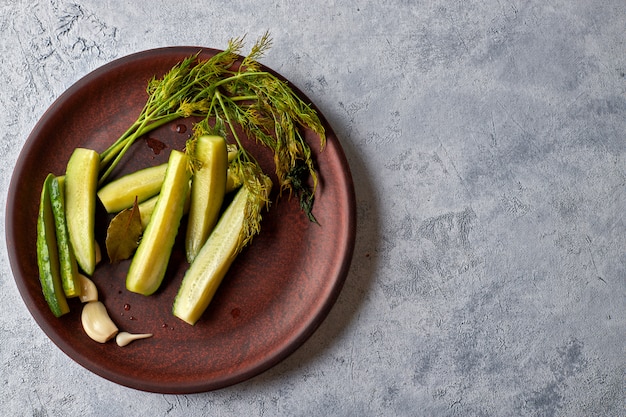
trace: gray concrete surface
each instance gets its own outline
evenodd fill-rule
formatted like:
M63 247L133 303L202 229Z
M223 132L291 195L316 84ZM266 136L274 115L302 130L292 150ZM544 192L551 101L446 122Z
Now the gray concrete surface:
M339 300L322 326L297 352L267 372L241 384L210 393L181 396L150 394L118 386L83 369L52 344L30 316L13 281L3 239L0 266L0 409L3 415L46 416L509 416L626 416L626 223L626 1L549 0L288 2L284 1L123 1L100 0L35 2L20 0L0 3L0 124L3 128L0 144L0 205L4 208L11 171L28 133L54 99L85 74L111 60L140 50L169 45L200 45L222 49L229 38L246 34L253 39L270 29L275 44L263 62L289 78L319 106L341 138L354 175L358 208L358 235L353 265Z

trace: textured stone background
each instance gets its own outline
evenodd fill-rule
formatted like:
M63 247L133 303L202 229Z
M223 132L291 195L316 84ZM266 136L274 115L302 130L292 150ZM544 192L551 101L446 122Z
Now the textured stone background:
M150 394L118 386L83 369L54 346L31 318L15 287L3 241L0 256L0 409L4 415L63 416L105 415L244 416L622 416L626 415L626 232L624 212L626 205L626 1L538 0L442 1L371 0L338 2L238 1L49 1L3 0L0 5L0 125L4 127L0 144L0 205L4 208L11 171L28 133L54 99L85 74L111 60L140 50L169 45L200 45L222 49L229 38L247 33L252 40L269 28L275 45L263 62L293 81L320 107L340 137L353 171L358 203L358 237L352 268L337 304L319 330L293 355L266 373L236 386L205 394L180 396Z

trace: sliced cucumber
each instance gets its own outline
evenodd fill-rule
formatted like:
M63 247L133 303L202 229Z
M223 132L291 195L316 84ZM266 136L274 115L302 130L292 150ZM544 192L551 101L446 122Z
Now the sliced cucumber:
M167 167L167 163L150 167L139 170L121 177L107 184L98 191L98 196L102 203L108 213L116 213L133 206L136 197L139 204L143 202L159 193L164 179Z
M65 206L67 226L72 248L78 264L84 273L89 276L93 274L96 263L95 232L95 212L99 165L99 154L93 150L84 148L76 148L68 161L65 178Z
M246 207L250 193L246 188L242 187L222 215L209 237L185 275L173 305L173 315L192 325L196 323L208 306L227 272L240 250L246 214Z
M54 179L54 175L50 174L45 179L41 194L37 225L37 258L40 281L44 297L53 314L58 317L69 312L69 307L64 293L60 275L60 270L55 223L49 191L49 184Z
M131 263L126 280L126 286L129 291L145 295L149 295L155 292L161 284L164 277L183 213L184 205L191 175L188 169L188 156L179 151L172 150L169 160L163 184L152 215Z
M81 295L81 285L78 273L78 267L70 242L67 226L65 210L64 187L64 177L54 177L48 182L49 192L56 231L56 235L60 267L60 274L64 292L67 298L75 297Z
M194 155L201 165L199 169L193 175L191 186L191 197L185 243L187 260L191 264L211 232L217 221L224 198L226 184L228 164L228 153L225 140L219 136L200 136L197 141Z
M158 193L157 195L146 200L139 204L138 205L143 230L146 229L152 215L157 202L159 197ZM187 193L183 210L183 215L188 214L189 210L190 202L190 187L188 187Z

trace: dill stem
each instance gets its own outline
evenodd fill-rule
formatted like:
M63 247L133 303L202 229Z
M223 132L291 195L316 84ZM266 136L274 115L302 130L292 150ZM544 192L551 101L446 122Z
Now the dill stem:
M252 71L250 72L238 72L232 75L231 76L215 82L213 87L218 87L224 84L241 79L242 78L246 78L252 76L259 76L272 75L265 71Z
M258 96L254 95L245 95L241 96L236 96L230 97L228 98L232 101L240 101L257 100L258 98Z
M100 154L100 161L101 170L111 160L113 156L119 152L118 148L128 139L128 137L132 135L139 125L138 121L137 121L126 130L112 145Z
M101 160L101 167L103 167L110 162L111 162L99 179L99 185L102 185L130 147L138 138L155 129L181 117L179 113L173 113L159 118L145 117L141 123L136 122L133 126L134 130L131 128L118 141L102 154L106 153L105 157ZM127 134L130 130L132 133L128 135ZM151 118L153 121L148 124Z
M244 148L234 128L234 124L231 121L230 115L226 108L224 102L220 93L216 91L215 96L219 102L219 103L226 118L227 122L239 148L244 150Z
M199 100L203 96L207 95L209 96L212 94L207 94L207 91L214 90L213 96L217 93L217 89L225 84L244 78L255 76L271 76L271 74L265 71L254 71L250 72L230 72L232 75L222 79L214 82L209 86L199 90L193 98L192 102ZM244 96L237 97L237 101L252 99L259 98L253 95L252 95ZM194 79L194 83L198 83L210 77L213 74L207 74L195 80Z

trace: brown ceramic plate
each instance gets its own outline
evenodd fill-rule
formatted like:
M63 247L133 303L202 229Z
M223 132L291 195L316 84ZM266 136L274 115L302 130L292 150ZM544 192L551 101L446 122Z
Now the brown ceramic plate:
M100 290L100 296L121 331L154 333L154 337L120 348L113 342L99 344L86 337L80 323L81 305L77 299L69 300L71 312L58 319L51 314L41 292L36 261L36 221L41 184L49 172L61 175L73 149L80 146L103 151L136 119L146 98L145 87L151 77L160 76L183 58L198 52L203 59L213 55L215 50L190 47L174 47L145 51L116 60L85 76L58 98L33 129L18 159L10 185L6 215L6 238L11 265L21 296L36 321L52 341L71 358L89 370L111 381L140 390L164 393L188 393L214 390L240 382L267 370L298 348L317 328L335 302L349 268L355 239L355 199L350 171L339 141L327 124L328 142L324 151L319 151L319 138L311 132L305 133L316 158L321 179L314 210L320 226L309 222L301 212L295 199L273 199L272 209L264 217L261 234L238 257L201 320L194 326L190 326L171 315L172 302L187 266L179 239L174 250L163 286L154 296L145 297L126 291L124 284L128 261L112 265L106 260L99 265L93 279ZM182 149L191 132L192 120L181 121L164 126L136 143L115 176L150 165L166 162L170 149ZM273 171L271 156L263 149L249 142L250 149L267 172ZM107 225L107 218L99 216L96 234L103 235ZM160 152L149 146L154 143L166 145Z

